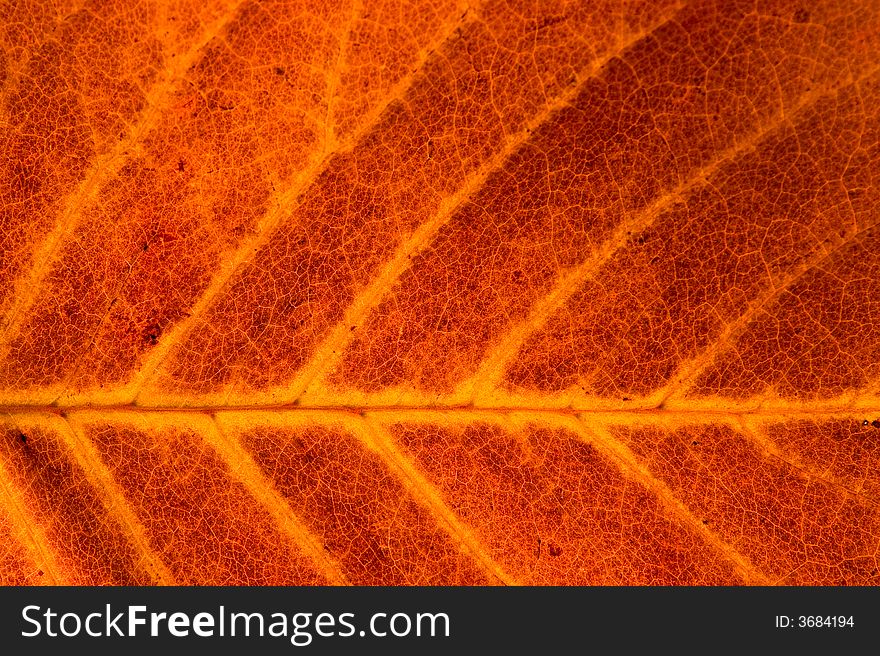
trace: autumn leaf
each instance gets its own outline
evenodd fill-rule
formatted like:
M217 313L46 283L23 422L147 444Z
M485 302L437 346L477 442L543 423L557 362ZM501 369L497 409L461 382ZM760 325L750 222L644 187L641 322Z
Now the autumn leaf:
M874 2L486 1L121 2L16 0L0 5L0 578L4 584L880 584L877 555L880 544L880 183L880 7Z

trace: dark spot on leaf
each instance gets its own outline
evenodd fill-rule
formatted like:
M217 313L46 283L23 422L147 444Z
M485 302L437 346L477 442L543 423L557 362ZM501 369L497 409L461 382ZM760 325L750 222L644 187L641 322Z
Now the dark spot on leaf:
M569 17L566 15L557 15L553 16L547 16L539 20L530 21L530 23L526 28L527 32L539 31L559 23L566 21Z
M38 576L43 576L44 574L45 573L41 570L38 571Z
M142 334L143 341L151 345L156 345L162 333L162 328L158 323L154 323L147 326L144 330Z
M797 23L805 23L809 21L810 17L810 12L803 8L798 8L794 13L793 19Z
M556 545L551 543L548 548L549 554L552 557L558 557L562 552L562 548Z
M879 420L876 419L872 421L871 424L874 428L876 428L880 429L880 420Z
M23 433L19 433L19 438L21 442L26 443L28 439L27 435Z
M185 163L183 159L179 159L177 164L177 168L179 172L183 172L185 169Z
M149 248L149 244L146 242L145 241L142 245L142 251L146 252Z
M282 76L285 74L285 70L283 67L277 66L273 69L277 75Z

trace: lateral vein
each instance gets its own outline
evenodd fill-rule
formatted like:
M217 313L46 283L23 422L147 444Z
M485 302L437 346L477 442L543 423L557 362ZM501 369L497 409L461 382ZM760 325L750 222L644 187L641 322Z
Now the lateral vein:
M368 415L364 415L360 422L349 422L356 436L370 448L379 454L411 496L425 506L437 521L456 542L464 547L487 574L492 578L506 585L517 585L516 581L493 559L474 534L448 507L440 494L435 488L419 471L407 456L403 454L387 431Z
M214 301L227 288L235 273L250 261L254 252L258 251L284 222L303 194L327 168L334 157L352 150L362 138L377 126L391 104L403 98L437 48L453 36L461 24L461 16L439 38L420 52L412 73L395 84L381 102L374 106L360 126L343 141L324 142L324 146L331 148L313 154L309 165L288 181L284 189L276 193L269 203L270 209L261 216L253 237L242 242L229 259L222 263L218 271L192 308L187 317L176 324L162 341L151 351L150 355L126 386L125 396L134 401L138 399L144 388L155 376L172 351L199 322ZM473 20L471 12L465 23Z
M230 475L244 486L255 500L269 512L279 530L307 555L326 579L333 585L345 585L349 584L340 566L325 550L321 541L296 515L282 495L274 487L250 455L237 440L222 430L215 414L210 414L210 425L203 433L203 437L227 465Z
M96 490L107 513L115 519L125 532L130 542L140 556L142 563L153 580L160 585L176 585L173 574L151 546L145 528L130 507L122 490L105 464L90 438L86 435L81 425L72 423L68 416L61 414L62 418L67 431L59 431L59 435L91 485Z
M59 219L34 254L33 264L25 279L17 284L11 305L0 322L3 328L0 337L0 360L5 358L11 347L12 337L18 333L23 322L36 301L38 293L49 274L56 254L79 224L79 211L97 196L104 183L120 172L143 137L158 125L161 115L160 109L205 46L225 29L243 2L239 1L221 17L209 25L191 47L179 57L166 57L166 66L157 77L157 81L146 95L143 109L137 121L129 127L123 139L119 140L111 151L97 157L79 185L65 200Z
M738 575L751 585L768 585L771 581L742 554L712 531L694 516L689 507L677 497L667 485L654 476L651 472L632 451L617 439L604 427L592 423L588 425L579 418L569 418L563 424L585 441L589 443L613 461L630 477L652 492L664 507L689 529L733 565Z
M645 209L634 214L618 226L607 240L584 262L561 275L551 290L535 304L525 319L512 327L487 356L476 373L461 385L456 394L457 399L470 398L472 402L479 402L481 396L489 396L496 391L508 366L529 338L543 328L549 320L585 282L597 275L628 241L630 234L644 230L653 224L668 207L691 191L709 183L709 179L724 165L753 148L782 126L790 124L796 115L825 97L850 87L874 75L880 68L875 67L845 85L814 90L802 96L794 108L787 112L781 112L772 120L764 124L745 138L724 151L710 163L700 168L681 184L658 198Z
M827 472L819 471L814 467L801 461L797 455L786 451L779 447L766 433L764 428L766 421L757 422L754 418L741 416L731 423L732 428L747 438L760 451L792 468L797 474L809 482L816 480L821 481L840 490L847 496L867 503L875 507L880 507L880 501L860 491L853 489L833 478Z
M578 82L549 103L519 131L508 137L499 151L480 166L453 195L444 199L437 211L417 228L412 235L397 248L393 256L380 272L346 309L343 319L333 327L289 386L284 396L291 400L298 399L306 393L310 385L331 373L341 360L347 347L355 337L349 326L360 325L368 314L375 309L404 272L409 269L415 257L427 247L441 228L448 223L476 192L482 189L490 176L500 170L504 163L531 138L532 134L560 111L568 107L590 80L595 78L610 61L640 42L674 19L674 13L647 29L639 32L612 50L594 60L578 73Z
M14 534L23 544L32 562L42 571L45 578L45 583L49 585L58 585L67 583L65 576L61 576L62 568L57 561L46 534L41 526L29 518L21 497L21 493L15 490L4 459L0 455L0 497L3 501L12 524Z
M777 284L769 286L750 303L744 312L726 325L719 336L705 349L690 360L681 365L678 372L664 390L659 393L660 403L680 401L686 396L700 378L719 357L733 348L737 340L747 329L751 321L770 304L779 298L806 274L812 271L859 237L880 224L879 221L860 230L852 230L829 250L818 249L800 265L785 275Z

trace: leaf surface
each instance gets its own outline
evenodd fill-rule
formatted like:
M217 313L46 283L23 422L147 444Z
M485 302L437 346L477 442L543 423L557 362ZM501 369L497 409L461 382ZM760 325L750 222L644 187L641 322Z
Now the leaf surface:
M880 462L880 191L880 11L876 3L724 2L440 2L360 0L353 2L10 3L0 11L0 532L0 581L6 584L853 584L878 585Z

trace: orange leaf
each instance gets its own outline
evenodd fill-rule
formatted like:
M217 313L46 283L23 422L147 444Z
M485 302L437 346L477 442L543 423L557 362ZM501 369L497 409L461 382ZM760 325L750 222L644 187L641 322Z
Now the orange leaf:
M4 7L0 33L0 412L0 581L7 583L144 584L878 584L880 464L880 225L880 11L876 3L724 2L434 2L88 2L58 7L27 0Z

